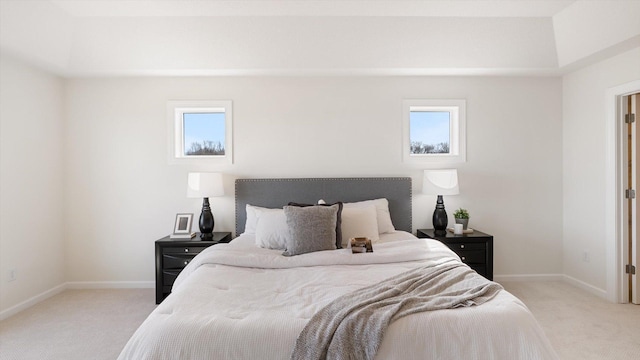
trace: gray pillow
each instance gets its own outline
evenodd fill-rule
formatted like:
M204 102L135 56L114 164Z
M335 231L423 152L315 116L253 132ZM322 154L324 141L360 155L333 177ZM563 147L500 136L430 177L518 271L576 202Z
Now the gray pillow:
M331 206L336 204L339 206L337 214L336 233L336 245L337 249L342 249L342 242L341 219L341 215L343 208L343 202L337 202L333 204L319 204L315 205L311 204L306 204L291 202L288 203L289 206L307 207L308 206Z
M307 207L285 206L284 211L289 231L289 236L285 241L286 249L283 256L292 256L311 252L336 249L336 234L335 230L339 206L337 204L332 206L313 206Z

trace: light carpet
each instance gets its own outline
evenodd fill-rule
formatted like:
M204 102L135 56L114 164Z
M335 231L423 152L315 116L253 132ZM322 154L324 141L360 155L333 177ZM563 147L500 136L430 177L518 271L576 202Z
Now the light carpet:
M116 359L125 344L137 328L155 307L155 289L100 289L98 290L67 290L13 316L0 322L0 359L5 360L111 360Z
M153 289L117 289L111 290L67 290L1 322L0 327L0 360L15 360L48 359L57 360L115 359L129 338L155 306ZM640 305L613 304L564 282L504 282L503 286L526 304L538 320L561 358L569 360L610 359L622 360L639 359L640 349Z
M599 297L564 282L503 282L502 285L510 292L522 300L532 312L544 330L561 359L572 360L608 359L615 360L640 359L640 305L611 303Z

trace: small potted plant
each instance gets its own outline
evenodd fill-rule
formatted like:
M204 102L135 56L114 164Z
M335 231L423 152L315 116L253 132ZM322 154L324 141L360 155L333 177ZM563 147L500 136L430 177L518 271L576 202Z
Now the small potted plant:
M467 210L463 208L458 208L454 213L455 222L458 224L462 224L464 230L467 230L468 226L469 218L469 214Z

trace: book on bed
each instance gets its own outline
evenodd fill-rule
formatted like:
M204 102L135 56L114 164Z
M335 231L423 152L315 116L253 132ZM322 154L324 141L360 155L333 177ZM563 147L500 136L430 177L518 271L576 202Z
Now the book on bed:
M354 238L351 238L350 241L352 252L353 253L358 253L373 252L372 243L370 239L365 237L358 237Z

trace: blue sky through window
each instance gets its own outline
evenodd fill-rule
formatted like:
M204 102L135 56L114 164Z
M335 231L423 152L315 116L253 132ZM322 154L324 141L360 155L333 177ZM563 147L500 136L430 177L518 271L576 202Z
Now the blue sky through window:
M214 113L183 113L183 123L184 147L185 155L192 147L195 143L203 144L209 142L215 144L220 143L224 149L225 143L225 113L221 112Z
M442 143L450 144L450 113L446 111L410 111L410 143L418 142L427 145L436 145Z

